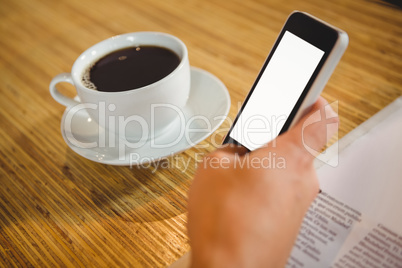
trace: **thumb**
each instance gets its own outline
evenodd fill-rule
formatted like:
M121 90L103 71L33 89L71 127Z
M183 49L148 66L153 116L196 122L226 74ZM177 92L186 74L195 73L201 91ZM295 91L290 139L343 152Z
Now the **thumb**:
M336 132L338 130L339 120L338 116L332 108L324 98L320 97L319 98L306 115L302 117L298 123L291 129L283 135L284 140L290 139L301 149L305 150L306 154L312 157L315 157L320 154L322 149Z

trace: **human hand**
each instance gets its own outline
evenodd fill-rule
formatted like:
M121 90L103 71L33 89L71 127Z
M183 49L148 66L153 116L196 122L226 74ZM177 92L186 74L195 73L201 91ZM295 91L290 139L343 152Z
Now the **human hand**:
M188 212L188 230L192 252L192 267L284 267L286 263L302 222L305 213L320 189L313 164L314 157L306 150L305 143L316 152L320 150L337 129L338 117L322 97L313 106L310 112L292 128L267 145L247 154L244 148L231 145L221 148L208 155L199 166L189 193ZM316 122L305 127L307 121ZM318 117L323 114L325 120Z

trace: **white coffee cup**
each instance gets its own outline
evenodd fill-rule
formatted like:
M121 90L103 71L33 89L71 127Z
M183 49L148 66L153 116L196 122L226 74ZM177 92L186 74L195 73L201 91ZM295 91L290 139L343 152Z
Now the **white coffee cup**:
M154 32L135 32L112 37L94 45L81 54L73 65L71 73L61 73L53 78L49 87L52 97L58 102L68 107L82 104L86 109L90 117L98 123L103 128L115 131L124 136L136 140L142 140L155 137L164 132L175 120L186 103L190 93L190 69L187 48L181 40L169 34ZM143 45L158 46L170 49L180 57L180 64L170 74L158 81L140 88L116 92L105 92L92 89L85 86L82 81L83 74L91 65L104 56L114 51L129 47L137 47ZM75 86L79 100L68 97L62 94L57 90L56 85L61 82L68 82Z

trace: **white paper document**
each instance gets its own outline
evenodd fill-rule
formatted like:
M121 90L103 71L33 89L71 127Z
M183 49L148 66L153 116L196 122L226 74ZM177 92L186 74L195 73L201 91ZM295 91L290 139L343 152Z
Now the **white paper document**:
M402 96L391 104L340 140L338 146L339 150L337 154L338 165L334 167L330 165L322 165L318 168L317 172L322 192L317 197L307 212L298 237L286 267L305 267L309 268L320 267L332 267L336 268L351 267L402 267Z

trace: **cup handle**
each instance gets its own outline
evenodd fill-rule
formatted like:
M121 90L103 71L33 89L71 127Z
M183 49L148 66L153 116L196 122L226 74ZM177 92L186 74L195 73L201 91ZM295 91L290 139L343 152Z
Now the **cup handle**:
M73 99L62 94L57 90L56 85L61 82L67 82L73 85L74 87L74 81L73 83L72 77L70 73L61 73L53 78L49 86L49 88L51 95L56 101L65 106L73 106L79 104L79 102Z

